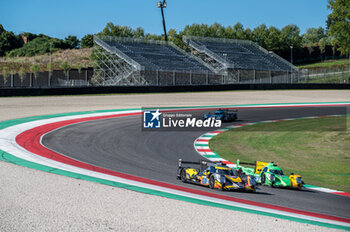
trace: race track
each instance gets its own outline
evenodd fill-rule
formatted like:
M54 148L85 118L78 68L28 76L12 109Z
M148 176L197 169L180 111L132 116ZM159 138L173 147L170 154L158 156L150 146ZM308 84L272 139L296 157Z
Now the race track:
M44 136L42 143L49 148L74 159L112 170L164 182L209 192L215 191L208 188L183 183L176 179L177 163L179 158L186 160L197 160L202 157L196 153L193 147L194 140L205 132L201 131L171 132L159 131L149 132L141 131L140 116L123 117L86 122L64 127L54 131ZM260 202L318 213L341 217L350 218L350 198L331 194L308 190L298 191L262 187L255 193L229 192L214 192L217 193ZM287 108L240 109L239 114L239 119L238 123L242 123L289 118L341 114L346 114L346 107L294 107ZM200 115L205 112L197 111L192 113Z

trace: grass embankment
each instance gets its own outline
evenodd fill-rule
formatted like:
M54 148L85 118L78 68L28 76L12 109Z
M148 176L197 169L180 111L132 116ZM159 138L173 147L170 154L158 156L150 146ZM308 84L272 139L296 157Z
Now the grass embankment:
M339 68L345 66L349 67L349 59L341 59L337 60L328 60L320 62L318 62L306 65L298 65L296 66L300 69L320 69L335 68Z
M252 162L256 160L269 162L273 161L281 167L286 174L294 173L302 175L304 183L339 190L350 192L350 130L346 129L346 125L350 125L350 116L347 117L334 117L314 119L302 119L291 121L286 121L271 123L264 123L230 130L214 137L209 143L210 147L222 157L235 163L237 159L244 161Z
M92 62L90 56L92 48L86 48L82 49L72 49L60 50L52 53L52 68L55 70L61 70L63 61L67 61L70 66L74 69L74 68L78 69L79 67L83 68L92 67ZM50 54L43 55L38 55L30 57L0 57L0 73L5 66L9 72L13 72L18 73L22 66L26 72L29 72L32 65L35 64L39 65L41 71L45 71L49 70Z

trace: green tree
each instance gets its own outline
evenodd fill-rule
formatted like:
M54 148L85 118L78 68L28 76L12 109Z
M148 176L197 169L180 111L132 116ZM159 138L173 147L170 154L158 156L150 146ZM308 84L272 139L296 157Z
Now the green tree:
M233 33L235 34L235 38L238 39L244 39L245 37L244 29L243 25L240 22L236 23L233 27Z
M33 40L39 36L37 35L29 32L25 32L20 34L24 36L27 38L27 42L29 42Z
M232 27L230 26L229 26L225 28L225 37L231 39L235 39L236 37L236 35Z
M124 26L115 25L111 22L108 22L106 26L102 31L103 32L98 33L98 35L110 36L127 37L133 37L134 33L132 29L130 27Z
M321 38L318 43L321 54L322 56L325 52L326 44L326 39L325 38Z
M253 40L259 44L261 46L265 48L266 48L266 43L268 39L269 35L269 31L265 24L261 24L261 25L255 28L252 32Z
M294 25L288 25L284 27L283 27L281 31L281 35L282 47L284 49L289 49L290 46L292 46L295 48L301 47L302 37L298 34L300 34L300 30L298 26Z
M330 36L330 43L332 46L332 52L333 58L334 58L336 51L337 45L337 41L335 37L334 36Z
M69 36L65 38L64 43L68 46L66 47L71 49L75 48L78 48L80 44L80 43L79 39L75 36L73 36L69 35Z
M208 28L206 35L210 37L216 37L221 38L225 37L225 29L222 25L218 23L213 23L215 24L210 25Z
M14 33L13 32L9 32L4 30L0 35L0 56L3 56L8 52L21 46L21 43L18 37L14 35Z
M304 34L302 36L302 42L304 45L309 44L311 43L316 45L321 39L327 37L327 36L324 29L321 27L317 27L319 28L308 28Z
M202 25L197 24L193 24L191 25L187 25L184 29L183 34L189 36L207 36L208 32L208 25L206 24L200 24Z
M137 38L143 38L145 36L144 31L144 29L140 27L138 27L134 32L134 37Z
M177 33L175 29L170 29L168 32L168 37L169 41L173 42L176 45L182 48L184 48L184 44L182 40L182 36L181 35Z
M343 55L347 54L350 50L350 0L328 0L327 8L332 10L332 13L328 15L327 26L329 30L329 34L335 37L337 44L339 48L338 49Z
M4 26L3 28L2 24L0 24L0 34L5 31Z
M265 41L266 47L266 49L275 51L280 50L282 46L281 43L281 31L275 27L271 26L270 26L268 30L268 35Z
M81 40L81 48L88 48L93 47L94 43L93 39L93 35L92 34L88 34L84 36Z

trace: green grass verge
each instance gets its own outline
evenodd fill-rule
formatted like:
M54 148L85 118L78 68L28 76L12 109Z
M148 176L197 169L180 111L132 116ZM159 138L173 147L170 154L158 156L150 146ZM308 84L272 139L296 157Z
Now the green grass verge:
M301 69L305 69L322 68L327 68L343 66L349 65L349 59L340 59L338 60L329 60L321 62L317 62L312 64L304 65L298 65L297 67Z
M333 117L314 119L303 119L270 123L265 123L233 129L225 132L212 138L209 143L210 148L219 154L223 158L233 162L237 160L252 162L256 160L269 162L274 160L284 171L286 175L292 172L302 175L305 183L318 186L327 187L332 189L350 192L350 130L345 127L350 124L350 116L345 117Z
M346 73L347 74L327 74L326 77L322 76L314 77L310 77L306 80L303 79L297 83L350 83L349 82L350 78L350 74ZM345 82L344 81L345 79Z

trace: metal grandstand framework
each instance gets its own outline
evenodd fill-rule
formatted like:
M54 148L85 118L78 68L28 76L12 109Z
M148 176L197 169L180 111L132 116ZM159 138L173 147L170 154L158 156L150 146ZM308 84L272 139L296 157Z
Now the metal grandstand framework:
M244 40L228 39L191 36L183 36L183 40L191 51L191 53L204 61L213 67L215 73L218 74L224 75L238 83L292 83L298 81L298 68L289 62L280 57L271 51L268 51L251 41Z
M94 36L95 45L94 52L94 75L92 79L93 84L109 86L121 85L203 85L237 83L294 83L299 81L298 69L293 65L275 54L264 49L251 41L213 38L193 37L183 37L183 40L192 53L188 53L178 47L171 42L106 36Z
M202 84L221 83L222 77L215 74L214 70L211 66L192 54L186 52L170 42L138 39L104 36L95 36L94 39L96 45L94 49L94 63L95 67L94 84L101 85L175 85Z

